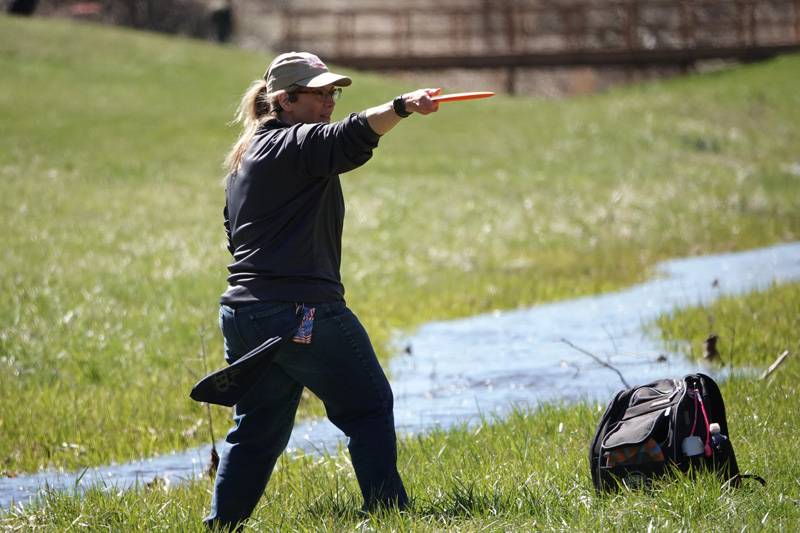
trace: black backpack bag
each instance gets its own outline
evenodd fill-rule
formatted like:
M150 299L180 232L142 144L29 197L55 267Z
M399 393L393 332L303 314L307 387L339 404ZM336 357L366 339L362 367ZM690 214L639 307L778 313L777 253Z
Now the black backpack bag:
M632 488L646 486L649 480L677 469L685 472L708 469L717 473L722 480L737 487L743 477L752 477L765 484L764 480L757 476L740 473L729 435L723 399L718 386L710 376L698 373L686 375L681 379L662 379L618 392L610 402L599 424L589 450L590 465L593 482L597 491L612 491L622 485Z

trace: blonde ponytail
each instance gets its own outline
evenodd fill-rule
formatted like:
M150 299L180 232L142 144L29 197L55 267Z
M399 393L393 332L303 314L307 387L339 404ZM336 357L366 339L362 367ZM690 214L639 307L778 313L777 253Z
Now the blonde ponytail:
M244 94L231 124L242 123L242 132L225 158L224 165L229 174L233 174L239 169L243 157L253 137L260 126L271 119L276 118L281 108L278 102L277 93L269 94L267 90L267 84L265 80L261 79L253 82Z

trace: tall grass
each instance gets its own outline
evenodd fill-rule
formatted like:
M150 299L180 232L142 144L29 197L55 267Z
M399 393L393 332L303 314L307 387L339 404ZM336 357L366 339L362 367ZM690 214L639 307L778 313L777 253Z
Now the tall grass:
M268 59L258 54L167 37L73 23L0 17L0 111L4 133L0 136L1 224L0 319L0 471L10 473L53 467L74 469L203 443L209 431L201 407L190 402L186 392L202 371L201 336L209 347L214 366L222 364L215 314L228 260L221 225L221 158L237 133L225 127L245 86L262 72ZM643 279L657 260L677 256L739 249L797 238L800 233L800 198L797 174L800 110L796 79L800 58L794 56L725 72L613 91L607 94L565 101L500 96L480 103L444 106L436 116L411 118L385 137L369 165L343 177L348 210L345 226L343 273L349 302L364 321L383 359L388 359L391 333L423 322L608 290ZM352 72L357 82L337 107L337 117L385 100L409 88L383 78ZM216 428L225 427L229 413L215 410Z

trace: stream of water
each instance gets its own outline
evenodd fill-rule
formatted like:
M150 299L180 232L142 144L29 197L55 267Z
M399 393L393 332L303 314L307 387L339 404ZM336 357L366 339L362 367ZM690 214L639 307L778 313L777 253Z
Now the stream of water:
M608 361L632 384L668 376L676 376L700 370L722 379L725 368L707 368L668 351L645 327L659 316L689 306L708 304L723 295L737 295L800 279L800 241L744 252L670 260L659 265L653 280L616 292L545 304L526 309L500 311L462 319L428 323L407 337L396 339L398 346L407 347L391 361L389 371L395 396L395 419L400 436L456 424L475 423L482 417L502 416L514 407L532 407L545 401L582 400L606 402L623 385L615 373L564 342L565 340ZM46 487L59 490L82 490L92 485L118 491L157 478L171 484L201 475L208 460L210 445L181 452L123 464L98 467L79 472L46 471L14 478L0 478L0 508L31 501ZM324 418L297 423L289 444L289 453L335 453L345 442L344 436Z

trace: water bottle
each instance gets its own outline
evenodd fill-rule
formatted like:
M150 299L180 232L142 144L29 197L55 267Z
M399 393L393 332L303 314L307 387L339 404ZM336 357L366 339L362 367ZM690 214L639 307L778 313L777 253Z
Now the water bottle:
M723 456L727 450L728 440L727 436L721 433L721 429L719 423L711 423L709 426L710 437L712 449L715 455Z
M729 438L725 435L721 433L721 429L718 423L710 423L709 429L713 458L712 458L714 469L722 475L725 480L732 480L735 487L738 483L737 476L739 472L734 453Z

